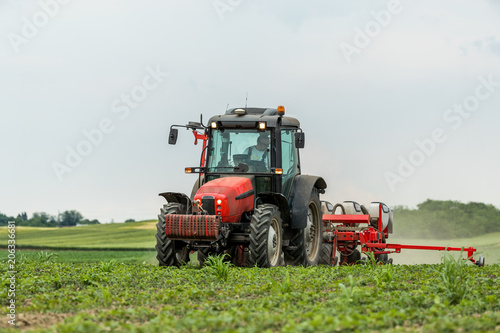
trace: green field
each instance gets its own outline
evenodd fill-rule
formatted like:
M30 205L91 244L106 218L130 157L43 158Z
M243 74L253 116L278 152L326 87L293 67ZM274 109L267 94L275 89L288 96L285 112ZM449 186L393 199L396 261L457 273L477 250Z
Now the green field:
M107 250L103 251L95 250L90 251L80 250L34 250L22 249L15 252L19 257L28 260L36 260L42 256L50 255L54 256L54 260L59 263L93 263L113 260L120 263L138 263L157 264L156 258L156 251L136 251L132 250L128 251L122 251ZM4 260L7 259L7 251L1 251L0 260Z
M201 268L196 265L188 265L181 268L162 268L146 264L123 264L114 262L88 263L60 263L26 259L18 263L16 281L16 309L18 329L11 328L7 321L7 304L8 274L2 274L0 329L6 332L30 331L37 332L457 332L494 332L500 330L500 264L481 268L458 261L451 269L444 265L399 265L373 266L367 265L332 267L281 267L269 269L231 267L224 270L215 265Z
M411 260L430 262L441 259L441 253L409 250L391 255L397 265L375 266L367 265L332 267L281 267L269 269L226 267L222 262L216 265L200 268L193 253L191 263L180 268L160 268L155 265L155 221L135 223L102 225L56 229L16 227L16 244L24 247L16 251L16 311L18 328L14 329L7 323L9 279L6 249L1 250L1 290L0 331L67 332L365 332L500 332L500 264L493 264L499 257L498 234L451 241L390 239L391 243L478 247L487 259L487 267L480 268L461 260L448 260L449 264L400 265ZM7 228L0 228L0 243L7 244Z
M16 244L22 246L26 246L56 248L85 248L108 249L126 248L131 249L154 249L156 228L156 221L145 221L143 222L106 224L81 226L82 227L53 228L16 227ZM6 244L7 231L7 227L0 227L0 234L1 244Z

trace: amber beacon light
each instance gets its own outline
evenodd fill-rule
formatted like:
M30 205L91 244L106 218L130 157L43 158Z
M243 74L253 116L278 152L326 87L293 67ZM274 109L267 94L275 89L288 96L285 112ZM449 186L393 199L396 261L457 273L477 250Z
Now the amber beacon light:
M280 115L284 115L285 113L285 107L283 106L278 106L277 109L277 113Z

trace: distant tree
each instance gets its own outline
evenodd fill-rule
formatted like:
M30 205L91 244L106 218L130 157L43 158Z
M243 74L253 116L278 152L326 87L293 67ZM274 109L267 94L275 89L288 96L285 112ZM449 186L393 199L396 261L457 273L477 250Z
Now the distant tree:
M500 231L500 211L494 205L474 202L470 202L466 204L458 201L443 201L427 199L427 200L417 205L418 209L408 209L407 207L399 206L394 207L394 232L401 236L413 238L427 238L440 239L461 238L481 235L482 234Z
M14 217L10 217L4 214L0 213L0 226L7 226L9 221L14 221L15 219Z
M28 221L28 217L26 212L25 212L18 214L16 220L20 222L21 221Z
M62 226L76 226L83 218L83 217L80 212L73 210L69 210L71 211L64 211L60 216L61 221L60 224Z
M123 222L127 223L132 222L137 222L133 219L128 219Z
M55 217L48 214L49 213L41 212L35 212L31 218L25 223L23 225L31 226L36 227L55 227L57 226L57 222Z
M91 220L85 219L83 219L78 223L82 225L87 225L100 224L100 222L96 219Z

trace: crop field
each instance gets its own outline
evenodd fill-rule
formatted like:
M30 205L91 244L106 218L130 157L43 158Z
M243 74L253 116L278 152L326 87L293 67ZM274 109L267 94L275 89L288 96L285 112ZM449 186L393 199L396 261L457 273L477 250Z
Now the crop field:
M0 331L11 332L151 332L429 332L500 332L500 274L498 234L454 241L390 239L395 243L476 246L487 259L487 267L480 268L458 258L458 253L443 258L443 253L422 251L421 257L404 258L415 251L408 250L392 256L396 265L366 265L331 267L282 267L267 269L233 267L216 256L202 268L192 254L190 263L179 268L161 268L156 266L154 247L155 221L56 229L27 228L17 227L16 242L22 246L16 252L15 299L17 329L8 324L10 275L7 271L7 250L1 249L1 290ZM0 243L6 244L6 228L0 228ZM402 265L412 261L439 262L434 264Z
M500 266L496 264L481 268L451 259L441 265L366 265L333 267L281 267L273 269L243 268L231 267L217 258L210 264L202 268L195 264L177 268L161 268L148 264L124 264L113 260L94 263L60 263L49 255L22 259L18 266L16 298L17 324L22 331L45 332L285 332L343 332L347 331L372 332L435 332L476 331L491 332L500 330ZM7 275L2 276L2 318L7 318ZM17 332L4 319L0 324L0 329L10 332Z

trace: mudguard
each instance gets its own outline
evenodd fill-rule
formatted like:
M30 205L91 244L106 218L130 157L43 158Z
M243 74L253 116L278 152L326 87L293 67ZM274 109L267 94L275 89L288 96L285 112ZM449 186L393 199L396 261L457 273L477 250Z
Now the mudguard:
M286 198L283 194L279 193L264 192L257 195L258 199L264 204L272 204L277 206L280 211L283 223L288 225L290 222L290 211L288 202Z
M295 229L302 229L306 227L307 223L307 216L308 210L307 208L311 194L315 187L319 190L323 190L328 186L322 177L307 175L298 175L294 180L289 200L291 215L291 227Z
M163 192L165 193L161 193L158 195L164 197L170 204L170 202L183 204L185 207L189 208L191 205L191 201L189 197L183 193L173 192Z

